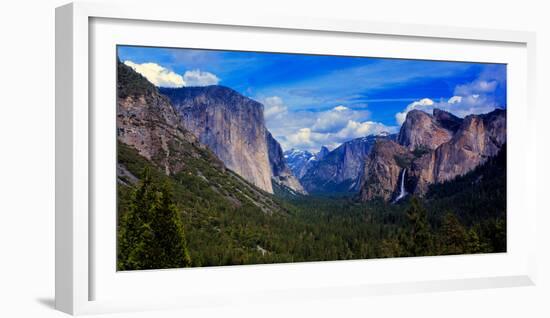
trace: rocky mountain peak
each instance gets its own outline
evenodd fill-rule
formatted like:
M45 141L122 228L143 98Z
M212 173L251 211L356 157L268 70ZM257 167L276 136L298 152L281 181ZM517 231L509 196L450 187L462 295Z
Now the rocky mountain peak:
M456 132L460 126L462 122L462 119L456 116L449 112L439 109L437 109L437 108L433 110L433 116L436 121L444 128L449 130L453 132Z
M361 199L368 200L379 197L389 200L397 191L396 185L398 181L399 169L407 169L407 190L419 195L425 194L430 184L445 182L467 173L485 162L490 158L497 155L506 144L506 110L496 109L490 113L479 115L473 114L461 119L448 112L435 109L432 115L419 111L410 111L399 133L398 143L377 143L367 161L363 177L363 185L361 191Z
M306 172L300 179L301 183L308 192L313 193L321 193L338 192L342 193L349 192L357 192L360 188L365 161L375 142L380 139L392 139L391 135L386 136L371 135L347 141L321 158L311 162Z
M433 150L442 144L450 140L453 134L452 131L444 127L431 115L420 110L412 110L407 113L405 121L400 130L398 137L398 143L404 146L410 150L421 149L426 149Z
M294 149L294 148L284 152L284 157L289 167L295 176L299 179L303 177L310 165L312 160L313 161L316 159L315 155L310 152L306 150Z
M193 134L180 125L179 118L168 98L159 93L157 88L141 75L119 61L117 65L117 137L119 141L136 149L140 155L160 166L168 174L178 172L183 166L182 162L174 159L174 155L183 150L179 145L184 144L192 144L195 150L202 148ZM189 148L188 152L193 151Z
M330 152L330 151L326 146L322 146L320 150L315 156L317 160L321 160L327 156Z

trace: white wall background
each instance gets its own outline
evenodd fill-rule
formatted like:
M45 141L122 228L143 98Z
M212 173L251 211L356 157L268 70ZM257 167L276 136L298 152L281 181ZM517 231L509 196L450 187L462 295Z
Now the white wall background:
M3 1L0 22L0 31L2 43L0 50L0 307L0 317L61 317L65 315L53 310L54 282L54 8L66 2L58 0ZM310 16L459 26L536 31L538 35L538 82L537 105L540 109L537 138L539 146L538 160L541 167L543 162L548 162L550 141L546 127L550 122L550 108L546 94L550 85L549 71L550 47L550 21L545 1L451 0L389 0L367 1L338 0L329 2L297 0L251 1L240 0L222 1L202 0L200 4L190 2L190 6L221 9L228 13L243 10L252 14L256 12L272 12L306 18ZM150 313L118 314L112 317L179 317L183 316L268 317L345 317L384 316L421 317L550 317L550 279L550 263L548 203L543 201L549 173L540 169L538 186L533 184L533 191L539 192L539 273L537 287L375 297L275 306L252 305L244 307L197 309L191 312L173 311ZM162 5L160 0L143 1L155 5Z

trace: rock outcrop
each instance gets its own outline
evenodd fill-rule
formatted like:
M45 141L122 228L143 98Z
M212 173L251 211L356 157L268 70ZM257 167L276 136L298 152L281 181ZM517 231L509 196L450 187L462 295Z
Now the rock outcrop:
M330 152L330 151L326 146L322 146L319 152L316 154L315 155L316 160L323 160Z
M372 135L365 137L357 138L344 143L329 153L314 161L311 161L311 165L300 180L305 189L310 193L347 192L357 192L360 188L365 162L373 146L377 140L390 140L393 136L382 136Z
M490 157L496 156L501 148L506 143L506 114L504 110L498 109L490 113L483 115L470 115L465 118L451 140L447 143L443 144L434 151L421 157L421 158L413 163L412 171L417 178L416 192L422 194L426 192L429 184L434 183L438 183L451 180L457 176L465 174L486 161Z
M463 119L456 116L446 111L438 109L434 109L433 112L433 116L436 121L444 128L454 133L457 131L461 124L463 120Z
M268 131L267 136L267 143L269 156L269 160L271 169L272 180L278 184L287 188L294 192L304 195L307 193L302 186L300 182L294 175L288 166L285 159L282 149L280 145L274 137Z
M399 177L403 169L407 167L414 157L408 149L391 140L378 140L375 144L365 163L363 180L360 193L360 197L364 202L376 198L381 198L388 201L395 196L396 191L399 187Z
M130 67L118 62L117 81L117 148L117 184L129 187L138 182L143 166L156 166L176 180L184 176L185 180L191 180L213 191L213 193L205 194L204 199L209 199L214 195L230 209L239 207L246 203L258 208L257 210L268 214L281 213L287 210L277 200L225 167L224 163L204 145L199 142L195 135L188 131L182 126L178 115L170 103L168 98L159 93L158 89Z
M400 130L397 142L410 150L421 149L434 150L442 144L450 140L453 134L452 131L445 128L431 115L419 110L412 110L407 114L406 119Z
M206 145L227 167L266 192L273 193L267 141L267 131L264 120L262 104L248 98L229 88L221 86L161 88L160 92L168 97L179 115L182 125L196 136L201 143Z
M159 93L157 89L143 77L124 64L118 61L117 70L117 139L122 142L135 148L139 154L162 168L168 174L180 171L184 164L177 159L177 154L183 152L198 152L204 148L192 134L180 125L179 117L171 105L169 99ZM194 147L183 148L181 144L192 144Z
M448 181L465 174L485 162L489 158L497 155L506 142L506 111L498 108L487 114L466 116L463 120L447 112L435 109L432 116L417 110L409 112L401 130L398 140L399 144L377 143L365 165L361 190L361 199L370 200L378 197L388 200L397 194L397 181L400 169L407 169L406 185L407 191L421 196L426 193L430 184Z

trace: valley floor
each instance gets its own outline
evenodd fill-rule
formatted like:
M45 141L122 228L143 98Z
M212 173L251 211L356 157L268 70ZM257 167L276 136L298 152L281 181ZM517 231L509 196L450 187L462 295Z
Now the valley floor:
M119 270L150 268L213 266L297 262L419 256L472 253L506 252L505 177L505 155L499 155L474 171L453 181L433 187L425 198L407 197L395 205L381 201L359 202L356 195L342 196L275 196L264 194L251 198L254 194L241 195L248 191L237 184L232 187L235 193L223 193L213 181L217 177L217 183L235 182L235 178L213 171L190 170L168 177L144 160L131 149L122 148L122 162L131 173L138 176L144 168L152 170L153 183L168 184L171 190L165 194L172 200L183 228L188 262L145 263L127 262L129 253L121 253L121 235L129 225L127 220L137 203L136 194L144 191L142 182L119 184ZM253 201L265 201L269 196L269 209ZM132 243L139 244L140 239L131 237ZM205 169L195 165L193 169Z

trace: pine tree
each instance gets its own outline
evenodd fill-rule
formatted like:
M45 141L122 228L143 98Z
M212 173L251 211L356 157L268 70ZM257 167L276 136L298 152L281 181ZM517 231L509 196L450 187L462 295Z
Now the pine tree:
M443 219L442 230L443 253L446 254L461 254L465 252L465 247L466 243L467 235L466 231L454 213L450 212L447 212Z
M467 233L466 238L465 249L465 253L478 253L482 252L482 245L481 243L478 235L474 228L470 228Z
M416 197L411 198L411 204L406 213L408 219L409 225L408 235L404 236L406 241L401 244L406 247L406 254L409 256L424 256L433 254L433 239L427 217L427 212Z
M118 247L118 256L117 269L124 270L151 269L185 267L191 264L184 233L181 217L172 199L172 193L167 183L160 186L152 180L149 169L144 169L140 184L133 194L129 209L122 218L119 228Z

